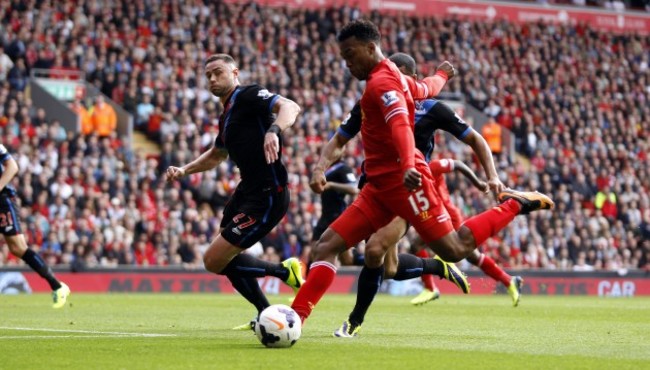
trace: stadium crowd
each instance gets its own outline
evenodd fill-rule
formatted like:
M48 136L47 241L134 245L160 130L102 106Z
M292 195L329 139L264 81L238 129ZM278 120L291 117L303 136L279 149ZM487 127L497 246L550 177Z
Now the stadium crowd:
M13 184L18 191L22 225L29 244L52 264L68 264L76 271L91 267L175 265L202 269L201 254L218 231L223 205L238 182L238 170L223 162L216 171L188 176L180 183L168 185L161 174L169 165L185 164L210 146L217 134L220 105L207 89L202 70L205 57L214 52L230 53L240 64L242 83L258 83L297 102L304 112L285 136L284 160L289 171L292 200L286 220L261 242L260 252L270 261L300 255L320 214L320 197L309 191L309 177L322 147L361 94L363 86L349 76L336 48L335 32L346 22L361 15L358 9L346 6L337 9L299 10L197 1L83 1L37 1L0 1L0 128L3 142L21 167ZM546 192L556 201L556 210L517 218L499 237L488 240L483 250L508 269L539 268L582 271L650 268L650 37L607 34L583 25L517 24L374 14L365 14L380 26L384 38L383 51L411 53L418 62L420 75L430 75L441 60L452 60L460 74L445 87L448 92L464 94L469 103L515 133L517 157L505 149L495 158L505 184L516 188ZM59 122L35 107L25 90L30 68L72 69L85 72L87 80L134 116L137 128L161 145L161 156L146 156L124 145L118 135L80 134L63 130ZM455 174L446 177L453 199L467 216L491 207L496 200L477 191ZM437 142L437 156L462 159L480 174L479 165L465 147L441 135ZM362 148L357 140L348 145L345 160L355 169L361 164ZM21 263L0 243L0 265ZM413 234L400 243L407 250Z

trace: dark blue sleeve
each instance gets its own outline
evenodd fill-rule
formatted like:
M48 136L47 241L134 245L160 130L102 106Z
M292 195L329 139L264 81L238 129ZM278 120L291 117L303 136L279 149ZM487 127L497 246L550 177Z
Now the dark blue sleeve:
M256 109L260 111L260 112L267 111L271 113L274 105L275 105L280 97L279 95L270 92L265 88L258 85L252 85L245 90L240 98L243 101L239 102L251 107L251 109Z
M341 124L337 130L340 134L349 139L355 136L360 132L361 128L361 121L362 121L360 104L361 103L357 102L351 111Z
M6 148L5 146L0 144L0 163L3 163L8 160L13 159L13 158Z

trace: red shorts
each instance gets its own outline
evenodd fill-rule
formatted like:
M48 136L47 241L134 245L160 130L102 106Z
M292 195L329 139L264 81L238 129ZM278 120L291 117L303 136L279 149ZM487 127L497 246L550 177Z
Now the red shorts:
M464 219L462 213L451 201L449 191L447 187L446 182L444 177L441 173L440 175L434 176L436 184L436 188L445 207L451 218L452 224L455 230L459 229Z
M365 185L357 198L330 227L344 239L348 247L368 238L374 232L387 224L396 216L400 216L413 226L420 236L427 243L441 238L454 230L454 226L442 200L441 200L435 187L435 183L429 171L418 168L422 174L422 186L413 192L409 192L406 188L402 186L380 191L370 183Z

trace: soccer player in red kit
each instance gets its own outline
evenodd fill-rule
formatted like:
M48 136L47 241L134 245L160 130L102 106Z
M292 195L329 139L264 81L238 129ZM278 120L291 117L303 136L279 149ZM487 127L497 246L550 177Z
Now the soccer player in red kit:
M325 231L315 248L315 261L312 265L309 278L297 295L292 306L304 321L332 283L336 273L335 260L340 252L368 237L397 216L403 217L413 226L421 237L442 260L456 262L466 257L480 244L503 228L519 214L554 207L552 200L543 194L508 191L499 194L500 205L469 220L456 232L436 190L431 173L422 153L416 150L413 133L414 117L414 98L421 99L431 97L427 79L418 84L412 77L402 75L394 63L384 57L380 47L381 36L375 25L365 20L355 20L345 25L337 37L341 54L353 76L366 82L366 89L361 99L363 121L361 131L366 161L365 166L368 182L352 205ZM379 283L383 272L383 256L384 250L377 258L371 258L371 264L379 262L378 266L370 266L367 253L366 265ZM463 275L457 277L457 285L469 288ZM442 268L448 268L439 259Z

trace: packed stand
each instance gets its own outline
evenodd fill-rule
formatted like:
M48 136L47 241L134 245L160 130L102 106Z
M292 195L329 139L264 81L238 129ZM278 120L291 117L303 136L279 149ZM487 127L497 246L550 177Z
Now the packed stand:
M202 69L205 56L217 52L230 53L240 64L242 83L258 83L297 102L304 109L297 123L285 135L284 159L289 172L292 201L286 220L262 241L257 253L272 261L300 255L320 214L320 197L309 191L309 176L322 146L360 96L363 85L351 78L338 54L334 33L345 23L361 14L354 8L302 10L202 2L89 2L82 7L45 1L36 9L31 5L1 2L0 105L4 143L17 158L21 175L13 182L19 190L23 227L31 245L53 264L69 264L77 271L88 267L125 265L202 267L201 254L218 231L223 205L237 184L239 172L226 161L214 171L193 175L168 186L161 175L167 166L187 163L211 145L218 132L219 103L208 91ZM381 26L385 52L407 51L417 59L421 76L430 74L441 60L452 60L461 74L447 85L446 91L464 93L469 103L492 116L498 124L514 131L519 159L513 163L506 147L495 159L505 184L527 190L538 189L553 196L558 210L519 218L498 238L491 238L483 249L507 268L542 268L572 270L647 268L650 260L650 181L647 137L650 130L650 73L648 67L650 39L638 36L615 36L591 30L586 26L552 26L539 23L522 26L503 22L487 23L372 14L371 19ZM58 123L34 108L23 92L30 67L80 70L109 97L134 115L137 128L160 144L161 154L156 159L128 151L115 135L101 136L94 132L78 135L58 129ZM467 216L492 206L495 202L452 173L447 178L453 198ZM461 158L480 174L476 160L460 143L440 136L437 142L437 156ZM345 160L354 168L360 167L362 148L356 140L348 145ZM2 246L0 264L17 264ZM400 244L406 250L412 234Z

